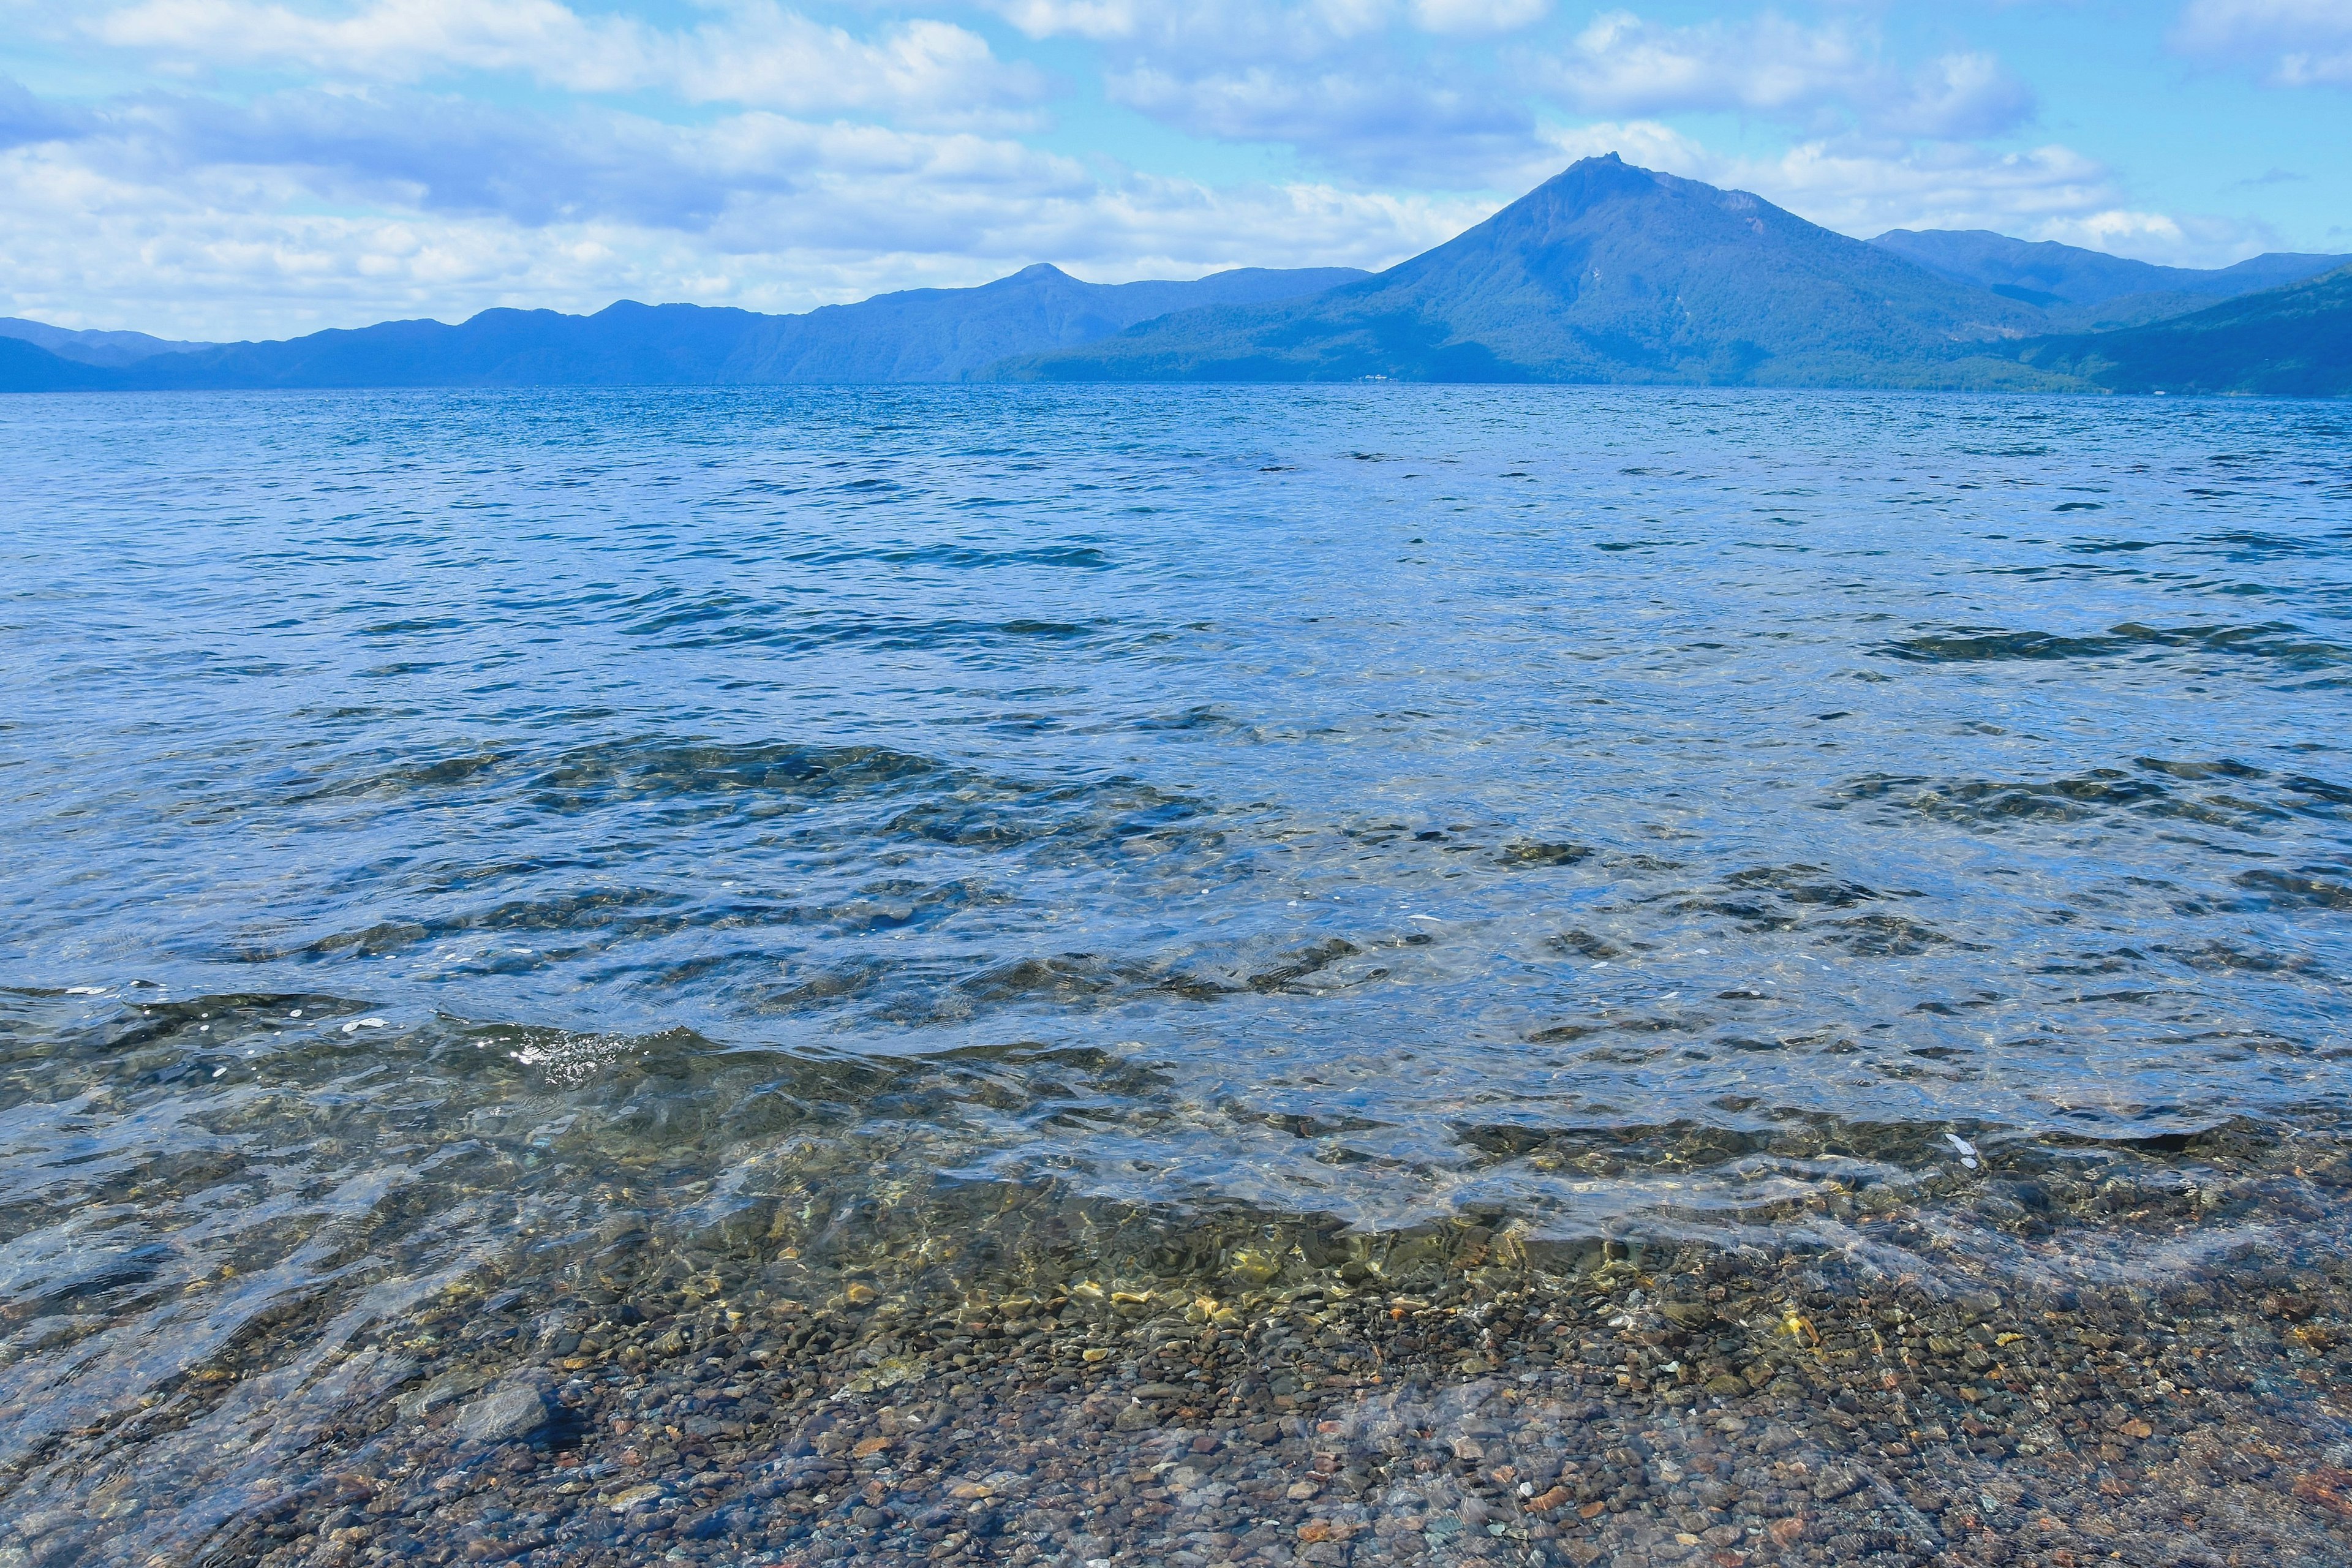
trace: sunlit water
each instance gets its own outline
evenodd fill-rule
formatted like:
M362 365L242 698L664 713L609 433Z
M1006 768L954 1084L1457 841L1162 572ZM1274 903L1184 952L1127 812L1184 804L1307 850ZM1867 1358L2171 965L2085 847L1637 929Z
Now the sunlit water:
M1534 1240L1753 1232L1831 1196L1943 1192L2007 1150L2057 1168L2231 1122L2293 1131L2339 1124L2351 880L2352 413L2321 405L1372 387L1307 389L497 393L11 399L0 405L0 1463L158 1394L260 1325L306 1314L322 1348L499 1257L509 1270L802 1202L803 1234L874 1230L917 1195L1033 1191L1185 1214L1311 1215L1371 1235L1471 1212ZM155 1447L159 1475L236 1440L274 1463L257 1412L338 1397L303 1360Z

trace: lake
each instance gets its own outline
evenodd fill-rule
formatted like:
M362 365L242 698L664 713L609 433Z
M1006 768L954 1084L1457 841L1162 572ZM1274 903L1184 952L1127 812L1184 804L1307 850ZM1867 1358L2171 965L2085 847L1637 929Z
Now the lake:
M2352 965L2352 411L2325 404L1352 384L1349 386L124 395L1 401L0 771L0 1473L20 1562L433 1560L475 1538L520 1561L1930 1561L1975 1531L2013 1553L2201 1538L2257 1561L2339 1561L2352 1492L2334 1315L2344 1295L2345 975ZM2034 1535L2070 1486L2131 1464L2134 1495L2242 1488L2236 1523L2121 1522L2095 1542ZM2179 1479L2243 1419L2301 1446L2260 1474ZM962 1402L1100 1418L1060 1458ZM1987 1479L1943 1509L1911 1496L1934 1431ZM2207 1304L2179 1366L2239 1358L2196 1405L2165 1347ZM1809 1453L1788 1509L1739 1509ZM1885 1360L1844 1396L1840 1354Z

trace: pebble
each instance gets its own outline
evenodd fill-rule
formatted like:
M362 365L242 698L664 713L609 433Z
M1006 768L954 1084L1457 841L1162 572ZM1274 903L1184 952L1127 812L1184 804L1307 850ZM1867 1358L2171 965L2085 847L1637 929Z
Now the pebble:
M224 1508L203 1561L277 1568L506 1563L549 1568L1012 1563L1019 1567L1446 1564L2084 1568L2110 1563L2342 1567L2352 1547L2352 1263L2315 1226L2291 1243L2218 1240L2165 1274L2060 1264L2137 1242L2175 1247L2195 1216L2137 1193L2129 1207L2032 1233L2043 1265L2001 1272L1998 1249L1941 1250L1928 1226L1891 1221L1861 1247L1834 1237L1512 1253L1499 1226L1464 1222L1369 1247L1309 1222L1254 1219L1245 1258L1213 1229L1067 1230L1129 1237L1122 1258L1006 1249L989 1267L839 1276L776 1240L685 1254L642 1221L617 1226L593 1256L442 1294L341 1347L348 1402L289 1439ZM0 1523L0 1568L101 1561L120 1520L33 1501ZM100 1433L82 1451L124 1478L92 1495L136 1501L135 1447ZM190 1380L191 1397L229 1398L234 1383ZM29 1500L28 1472L0 1479Z
M461 1408L451 1424L450 1432L459 1442L489 1447L530 1438L546 1426L553 1415L544 1389L534 1379L510 1379Z

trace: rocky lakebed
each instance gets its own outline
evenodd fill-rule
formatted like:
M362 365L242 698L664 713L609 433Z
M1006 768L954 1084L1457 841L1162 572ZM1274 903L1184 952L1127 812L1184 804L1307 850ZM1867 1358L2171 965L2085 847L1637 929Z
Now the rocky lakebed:
M1007 1563L1082 1568L1263 1563L1764 1564L2336 1564L2352 1560L2352 1268L2332 1239L2352 1164L2340 1144L2237 1136L2084 1168L1978 1172L1927 1205L1817 1201L1786 1218L1780 1242L1532 1244L1502 1218L1369 1237L1315 1221L1228 1215L1188 1221L1031 1194L994 1194L995 1213L873 1215L851 1237L812 1231L789 1206L758 1207L680 1246L624 1212L550 1276L486 1269L342 1342L287 1381L319 1323L294 1318L212 1362L134 1415L60 1436L0 1482L21 1489L69 1463L78 1500L0 1523L5 1568L115 1561L329 1568L383 1563ZM140 1456L172 1451L175 1424L217 1433L224 1403L265 1412L272 1447L220 1500L199 1551L125 1552L149 1507Z

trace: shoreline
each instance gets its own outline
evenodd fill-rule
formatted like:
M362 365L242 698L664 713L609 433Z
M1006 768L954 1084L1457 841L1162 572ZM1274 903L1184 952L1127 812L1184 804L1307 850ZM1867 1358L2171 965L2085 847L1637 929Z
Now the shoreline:
M1420 1240L1420 1294L1349 1260L1237 1243L1225 1218L1215 1276L1023 1288L1023 1258L1002 1259L996 1284L950 1290L749 1248L691 1273L673 1260L627 1290L593 1262L522 1289L491 1277L460 1283L313 1366L335 1408L237 1489L201 1537L117 1555L102 1520L139 1493L137 1451L167 1435L124 1422L6 1479L12 1490L68 1462L100 1477L63 1520L31 1508L0 1541L5 1568L101 1562L349 1565L382 1563L1022 1564L1702 1563L2335 1563L2352 1559L2352 1261L2324 1223L2288 1258L2238 1229L2224 1252L2139 1284L1969 1280L1961 1258L1931 1278L1889 1272L1864 1245L1604 1247L1598 1268L1549 1271L1483 1225L1458 1222ZM2212 1185L2182 1181L2063 1222L2073 1241L2160 1243L2200 1224ZM2334 1144L2286 1152L2313 1197L2347 1179ZM257 1343L217 1387L268 1380L283 1348ZM660 1251L643 1239L605 1248L603 1264ZM1202 1238L1163 1219L1168 1258Z

